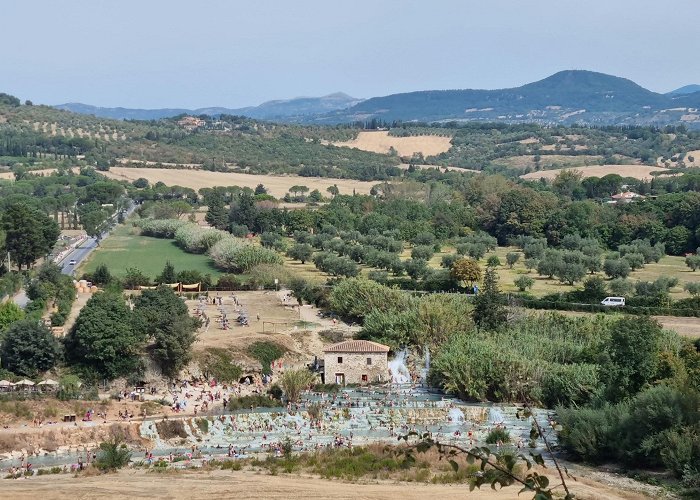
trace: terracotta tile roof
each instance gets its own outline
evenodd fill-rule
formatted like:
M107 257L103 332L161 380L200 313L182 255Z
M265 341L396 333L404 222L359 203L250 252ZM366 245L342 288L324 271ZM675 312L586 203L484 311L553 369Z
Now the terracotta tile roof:
M388 352L390 348L388 346L375 342L364 340L348 340L329 346L324 349L324 352L362 353L383 352Z

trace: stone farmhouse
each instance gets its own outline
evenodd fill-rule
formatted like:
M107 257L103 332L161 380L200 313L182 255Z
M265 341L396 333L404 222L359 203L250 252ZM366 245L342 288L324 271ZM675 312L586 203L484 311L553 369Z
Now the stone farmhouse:
M324 350L324 382L342 385L351 384L364 384L390 381L391 377L388 366L388 357L389 347L379 343L363 340L348 340L328 346Z

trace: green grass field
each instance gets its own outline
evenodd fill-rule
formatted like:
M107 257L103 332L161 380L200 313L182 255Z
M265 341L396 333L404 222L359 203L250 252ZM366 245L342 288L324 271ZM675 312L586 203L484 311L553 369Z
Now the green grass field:
M99 265L105 264L113 275L119 276L124 274L127 268L136 267L152 279L161 273L166 261L170 261L178 272L184 270L194 270L217 277L223 274L214 267L208 256L204 255L187 253L176 246L173 240L141 236L138 229L127 223L117 227L109 237L102 241L100 248L93 252L85 263L79 267L78 274L93 272Z

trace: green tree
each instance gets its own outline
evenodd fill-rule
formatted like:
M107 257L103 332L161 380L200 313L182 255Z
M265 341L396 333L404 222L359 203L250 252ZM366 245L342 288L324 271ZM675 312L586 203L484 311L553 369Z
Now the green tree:
M660 347L658 342L662 336L662 329L656 320L643 316L622 318L610 324L610 339L604 351L607 357L602 368L604 380L606 384L605 392L607 400L614 402L633 396L641 390L644 385L653 381L658 369Z
M514 279L514 283L518 289L522 292L526 291L534 285L535 281L534 279L525 275L521 275Z
M574 262L562 262L556 270L555 274L559 280L568 284L573 285L582 279L586 274L586 269L583 264Z
M159 276L157 276L155 281L159 284L171 284L177 282L177 278L174 266L170 261L166 261L165 265L162 271Z
M616 296L622 296L620 297L629 296L634 290L634 286L632 282L625 278L613 278L608 284L608 288L611 293Z
M335 183L334 185L330 186L325 190L334 197L336 197L339 193L339 189Z
M131 312L120 294L100 292L92 296L80 313L73 327L65 339L66 355L69 363L91 369L102 377L110 380L122 376L128 376L138 372L140 365L139 357L142 351L146 339L142 332L134 329Z
M24 318L24 311L17 305L13 301L10 301L0 304L0 333L6 330L9 326L18 321Z
M17 263L20 268L24 266L29 267L38 259L48 254L57 241L60 231L55 221L39 211L23 203L15 203L6 207L0 220L0 228L5 232L5 248L10 254L13 261Z
M34 377L54 367L60 358L60 346L53 334L45 325L33 319L19 320L12 324L4 335L0 349L3 368L22 376Z
M306 261L310 259L313 254L313 249L310 244L302 243L297 243L290 248L287 252L287 254L290 258L301 261L303 265Z
M418 259L428 261L433 256L434 252L433 247L429 245L418 245L413 248L411 252L411 259Z
M520 254L515 252L510 252L506 254L506 262L510 269L512 269L514 265L518 262L520 258Z
M498 284L498 275L492 267L488 267L485 272L483 286L481 290L474 299L474 308L472 316L475 323L479 328L486 330L496 330L506 323L507 317L506 302L506 298L500 291Z
M229 214L224 204L223 199L217 195L215 196L211 196L207 201L208 205L208 209L204 220L213 227L222 230L226 230L229 225Z
M686 265L694 272L698 269L700 268L700 255L696 254L692 254L694 255L690 255L686 256L685 261Z
M134 313L134 327L137 334L145 338L152 337L155 341L149 350L161 368L164 374L170 377L176 377L181 369L191 360L191 347L196 339L197 320L189 316L187 306L174 292L170 287L160 286L153 290L144 290L135 302Z
M497 267L501 265L500 258L496 255L492 255L488 257L487 262L487 266L490 267Z
M684 289L689 293L694 296L700 295L700 282L686 282L684 285Z
M285 394L287 401L294 402L298 401L302 391L309 388L313 384L316 379L316 376L306 368L300 368L287 371L281 376L279 383Z
M631 271L629 264L627 261L621 258L606 258L603 265L603 268L606 275L611 278L627 278Z
M470 286L479 281L481 277L481 269L478 263L472 259L463 258L454 262L451 269L451 274L457 281L462 282Z
M309 198L308 196L309 201L316 203L323 201L323 197L321 193L318 189L313 189L309 194Z
M255 189L254 192L255 195L263 195L268 193L268 191L263 184L258 184Z
M150 279L146 276L137 268L127 268L125 276L122 279L122 284L125 289L135 289L141 285L149 285Z
M106 265L100 264L92 274L91 279L92 282L98 285L106 285L112 281L112 277L110 272Z

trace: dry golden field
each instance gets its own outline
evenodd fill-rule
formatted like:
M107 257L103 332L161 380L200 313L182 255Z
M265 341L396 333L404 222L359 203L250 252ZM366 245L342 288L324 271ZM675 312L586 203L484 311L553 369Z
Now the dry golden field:
M395 149L399 156L405 157L409 157L416 153L421 153L424 157L433 156L448 151L451 146L451 137L432 135L404 137L398 137L390 136L388 131L361 131L355 140L332 143L337 146L355 148L362 150L385 154L389 153L391 147Z
M310 190L317 189L327 196L326 189L336 184L342 194L352 194L353 190L359 194L368 194L370 190L376 183L346 179L341 179L306 177L291 175L278 176L272 175L258 175L228 172L213 172L201 170L113 167L108 172L100 172L108 177L119 180L133 181L139 178L146 178L151 184L162 182L168 185L177 185L198 190L205 187L226 186L236 186L254 188L259 184L263 184L272 196L283 197L292 185L306 185Z
M585 166L566 169L554 169L528 173L520 176L521 178L531 180L537 180L542 178L550 180L555 178L561 172L565 170L572 170L580 172L584 178L589 177L602 177L609 174L617 174L626 177L632 177L638 179L652 179L651 172L664 172L668 170L660 167L641 165L599 165L595 166Z
M157 475L148 470L138 470L128 469L112 474L92 475L81 477L65 474L35 477L28 480L2 480L2 487L7 498L20 499L34 499L38 498L65 499L101 498L110 499L160 498L181 499L201 498L216 499L228 499L234 497L241 499L286 499L331 498L338 500L375 500L436 498L445 499L480 499L501 500L523 498L531 498L531 494L518 496L519 485L498 489L491 489L487 485L470 493L468 484L429 484L374 480L370 482L354 483L338 480L326 480L299 474L270 475L251 470L232 471L212 470L166 471ZM646 490L658 492L650 487L628 486L633 481L616 477L616 482L624 484L606 484L605 478L599 479L592 473L586 474L592 477L582 477L576 468L577 481L568 481L572 492L581 500L607 499L612 500L626 500L648 498L652 497ZM557 479L552 470L545 471L553 485Z

